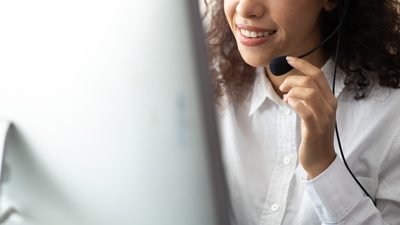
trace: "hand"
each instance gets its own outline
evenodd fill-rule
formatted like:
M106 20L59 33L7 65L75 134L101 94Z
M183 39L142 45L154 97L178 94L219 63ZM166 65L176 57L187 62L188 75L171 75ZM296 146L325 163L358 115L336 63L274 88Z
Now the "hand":
M301 118L301 141L299 149L299 161L308 174L310 179L314 178L327 169L336 157L333 141L334 136L335 120L337 105L337 101L331 90L327 81L324 76L323 72L318 68L303 59L291 57L287 57L288 63L296 69L306 75L291 75L286 78L279 88L282 92L286 93L283 100L293 108Z

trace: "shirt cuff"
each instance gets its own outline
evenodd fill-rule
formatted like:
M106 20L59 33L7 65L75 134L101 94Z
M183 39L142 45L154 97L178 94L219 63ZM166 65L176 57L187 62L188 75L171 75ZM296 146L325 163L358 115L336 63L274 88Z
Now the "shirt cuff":
M326 170L318 176L308 181L304 176L302 180L305 184L305 191L314 203L314 207L321 221L325 223L337 223L345 217L354 209L364 196L364 194L349 172L340 158L338 156Z

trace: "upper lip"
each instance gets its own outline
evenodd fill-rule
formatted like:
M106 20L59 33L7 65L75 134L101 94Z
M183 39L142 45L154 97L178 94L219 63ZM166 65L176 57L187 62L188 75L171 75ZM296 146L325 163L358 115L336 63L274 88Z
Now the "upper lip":
M240 24L236 24L236 26L240 29L249 30L247 31L262 32L272 32L275 30L270 29L266 29L253 26Z

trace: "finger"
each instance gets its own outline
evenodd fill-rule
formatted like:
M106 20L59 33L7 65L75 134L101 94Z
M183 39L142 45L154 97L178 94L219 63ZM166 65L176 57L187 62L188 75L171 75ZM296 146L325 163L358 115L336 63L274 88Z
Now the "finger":
M313 65L305 60L300 58L292 57L288 56L287 59L288 63L296 69L308 76L312 78L316 83L325 97L329 99L333 97L332 94L330 86L323 73L319 68Z
M284 101L287 102L289 98L301 100L305 106L309 108L313 113L315 117L317 122L323 126L328 125L331 123L332 118L334 118L334 112L332 108L315 89L309 88L295 87L290 90L284 97Z
M286 93L290 91L291 88L295 87L299 87L310 88L315 89L322 93L320 89L313 79L308 76L296 76L292 75L294 76L288 76L282 83L279 88L282 92Z
M305 127L308 131L317 130L317 126L316 119L313 112L311 111L309 107L305 106L303 102L300 100L290 97L287 101L290 106L295 110L303 121ZM307 134L312 133L310 132L306 132Z
M316 90L318 95L319 95L324 98L320 98L329 106L331 110L336 110L337 106L337 101L335 97L334 97L332 93L329 93L330 96L326 97L313 79L308 76L288 76L283 82L279 88L283 93L288 93L292 88L297 87L311 88Z

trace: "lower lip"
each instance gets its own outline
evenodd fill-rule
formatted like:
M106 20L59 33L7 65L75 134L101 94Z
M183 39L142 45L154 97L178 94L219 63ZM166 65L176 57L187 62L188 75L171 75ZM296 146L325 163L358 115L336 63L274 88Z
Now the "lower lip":
M261 45L265 43L271 39L275 33L271 35L266 36L258 38L249 38L245 36L239 31L238 30L239 36L239 40L241 43L242 44L246 46L257 46Z

